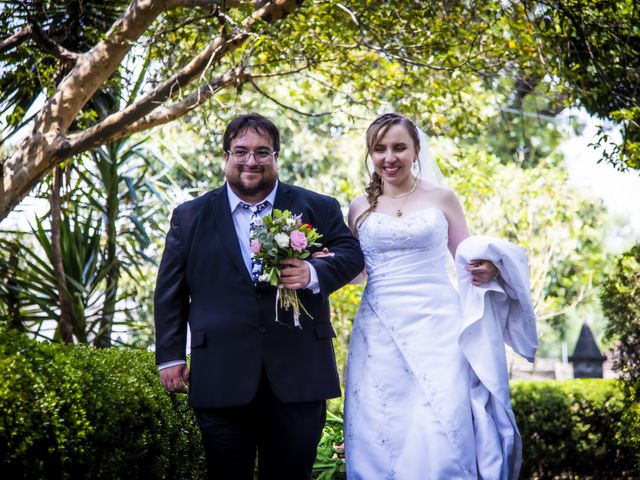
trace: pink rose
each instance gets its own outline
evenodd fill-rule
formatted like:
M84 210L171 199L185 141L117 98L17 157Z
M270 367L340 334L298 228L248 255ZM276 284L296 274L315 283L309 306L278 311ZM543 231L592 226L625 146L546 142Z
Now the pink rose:
M253 254L258 254L260 251L262 247L262 243L258 240L256 239L252 239L250 245L250 249Z
M299 252L306 248L307 242L306 236L302 231L294 230L290 235L290 244L293 249L294 250Z

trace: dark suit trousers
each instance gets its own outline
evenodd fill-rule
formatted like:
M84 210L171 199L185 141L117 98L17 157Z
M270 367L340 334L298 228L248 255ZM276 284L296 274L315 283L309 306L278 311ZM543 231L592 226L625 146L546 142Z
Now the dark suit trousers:
M258 480L307 480L311 478L311 472L326 419L326 400L300 403L284 403L274 395L263 368L259 387L256 396L248 405L232 407L205 409L196 409L195 414L201 429L206 456L209 479L222 480L253 480L256 455L256 450L258 455Z

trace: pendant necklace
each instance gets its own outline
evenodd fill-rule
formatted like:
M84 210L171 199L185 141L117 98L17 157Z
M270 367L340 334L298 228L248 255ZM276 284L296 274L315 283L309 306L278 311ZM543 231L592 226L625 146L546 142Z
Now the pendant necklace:
M417 184L418 179L416 178L412 187L410 190L404 193L397 195L390 195L390 198L402 198L406 197L415 191ZM401 217L403 214L402 207L404 204L404 200L399 208L398 207L395 213L397 217Z

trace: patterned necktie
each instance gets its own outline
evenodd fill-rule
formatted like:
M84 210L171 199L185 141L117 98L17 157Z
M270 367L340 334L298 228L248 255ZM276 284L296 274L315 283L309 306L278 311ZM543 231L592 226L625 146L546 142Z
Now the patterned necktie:
M251 215L249 227L250 235L250 243L254 232L258 226L262 224L262 220L259 214L269 205L269 201L264 201L254 206L243 202L239 204L246 210L251 211ZM259 276L262 272L263 262L255 257L256 256L251 252L251 274L254 284L257 284Z

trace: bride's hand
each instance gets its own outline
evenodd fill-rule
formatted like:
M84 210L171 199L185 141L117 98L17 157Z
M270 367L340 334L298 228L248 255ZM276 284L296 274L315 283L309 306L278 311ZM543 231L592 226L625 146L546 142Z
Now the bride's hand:
M335 253L331 252L325 247L320 251L316 252L312 254L312 258L317 258L330 257L335 255Z
M477 260L473 260L464 268L471 273L473 285L478 286L495 279L499 272L496 266L491 261L479 259Z

